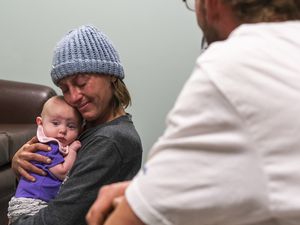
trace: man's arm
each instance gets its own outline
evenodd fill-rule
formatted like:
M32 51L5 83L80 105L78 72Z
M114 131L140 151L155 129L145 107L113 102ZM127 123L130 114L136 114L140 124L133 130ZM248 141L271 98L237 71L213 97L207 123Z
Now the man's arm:
M126 197L123 197L121 201L114 212L110 215L104 224L105 225L145 225L137 216L131 208L126 199Z
M122 225L145 225L135 214L129 205L124 195L126 189L130 182L121 182L105 186L100 189L98 196L96 200L90 209L86 217L86 219L89 225L111 225L115 224ZM115 207L115 209L112 213L112 211Z

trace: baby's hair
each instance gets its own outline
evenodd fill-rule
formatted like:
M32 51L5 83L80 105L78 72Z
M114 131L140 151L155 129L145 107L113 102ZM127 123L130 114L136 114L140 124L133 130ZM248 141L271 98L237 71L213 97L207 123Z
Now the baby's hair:
M79 120L79 121L81 128L84 124L84 120L82 116L78 110L74 107L70 105L67 103L62 95L58 95L54 96L50 98L44 103L43 108L41 113L41 117L43 117L43 116L46 112L48 108L48 105L53 101L57 100L65 103L74 109L77 117Z

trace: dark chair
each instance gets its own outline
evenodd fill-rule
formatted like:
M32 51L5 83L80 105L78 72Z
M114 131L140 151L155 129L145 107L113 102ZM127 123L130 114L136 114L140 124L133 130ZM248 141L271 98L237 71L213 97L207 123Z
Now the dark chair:
M45 101L57 93L51 88L47 86L36 84L19 82L15 81L0 80L0 224L3 225L7 224L7 212L8 202L14 193L16 186L16 178L11 168L11 160L16 151L26 142L34 136L36 132L35 118L40 114L42 107Z

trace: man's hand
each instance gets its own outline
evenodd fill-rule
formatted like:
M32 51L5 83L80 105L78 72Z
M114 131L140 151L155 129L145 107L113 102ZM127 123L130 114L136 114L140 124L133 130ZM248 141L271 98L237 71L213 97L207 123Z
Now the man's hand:
M88 224L91 225L100 225L104 224L105 220L118 204L121 198L122 199L123 198L125 191L130 182L128 181L124 181L126 182L122 182L104 186L99 190L98 196L96 200L89 210L87 215L86 218Z
M45 175L45 172L42 170L33 165L30 161L36 161L48 164L49 163L51 162L51 159L36 153L34 153L38 150L49 151L51 150L49 146L44 144L38 143L38 141L36 137L34 137L30 140L19 149L15 154L12 160L12 168L14 171L18 176L22 176L27 179L31 181L36 181L34 180L36 179L27 172L31 172L36 173L41 175Z

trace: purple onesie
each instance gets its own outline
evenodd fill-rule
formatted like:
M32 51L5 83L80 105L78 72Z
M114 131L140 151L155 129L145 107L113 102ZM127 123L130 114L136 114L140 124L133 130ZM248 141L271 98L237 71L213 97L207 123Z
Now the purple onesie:
M59 145L54 141L46 143L51 147L51 151L47 152L43 151L36 151L40 154L49 157L53 161L49 164L46 164L35 161L32 163L47 173L46 177L33 173L30 174L35 177L36 181L34 182L29 181L22 177L19 182L16 192L15 197L23 197L27 198L40 199L46 202L48 202L56 196L60 186L61 186L62 181L57 178L50 172L49 168L53 167L64 162L64 158L62 154L59 150Z

